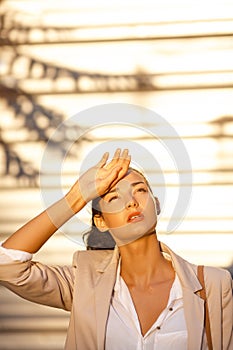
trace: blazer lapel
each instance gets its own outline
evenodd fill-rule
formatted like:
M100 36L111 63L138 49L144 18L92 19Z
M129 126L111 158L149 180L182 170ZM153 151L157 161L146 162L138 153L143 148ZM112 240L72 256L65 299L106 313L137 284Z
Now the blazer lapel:
M103 350L104 348L106 332L106 326L109 310L112 294L115 282L119 254L117 249L115 249L111 261L106 261L102 261L100 265L97 268L97 272L99 275L96 282L95 287L95 297L96 319L98 320L97 325L97 350Z
M188 289L183 289L183 294L184 310L188 335L188 350L194 350L201 349L202 339L203 339L204 323L204 301L196 294L192 290Z
M183 295L184 310L188 335L188 350L197 350L201 349L202 342L204 329L204 302L197 293L202 287L198 279L196 274L197 266L189 263L177 255L164 244L160 243L162 251L167 252L171 257L174 267L182 285Z

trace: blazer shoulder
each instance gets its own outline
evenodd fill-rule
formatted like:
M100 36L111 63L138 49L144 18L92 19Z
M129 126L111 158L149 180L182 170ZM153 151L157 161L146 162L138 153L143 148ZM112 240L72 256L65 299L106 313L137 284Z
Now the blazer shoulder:
M227 269L216 267L208 266L204 266L204 273L205 279L209 286L210 285L211 285L216 288L217 285L221 285L226 287L227 288L231 288L232 290L232 278L230 273Z
M230 273L227 269L223 268L217 267L212 266L204 265L204 269L205 273L209 273L207 274L214 277L216 276L220 278L231 278L231 274Z
M113 255L113 251L109 250L79 250L75 252L73 256L73 265L74 267L78 267L80 264L91 265L95 265L102 262L104 260L111 260L111 259Z

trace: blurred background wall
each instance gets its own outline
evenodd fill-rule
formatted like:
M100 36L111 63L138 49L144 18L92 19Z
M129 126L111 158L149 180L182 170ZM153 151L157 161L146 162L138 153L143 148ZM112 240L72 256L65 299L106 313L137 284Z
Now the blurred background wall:
M233 1L186 1L182 0L130 1L70 1L6 0L0 2L0 23L1 27L0 50L0 161L0 236L1 241L45 207L41 197L39 177L42 159L47 142L60 123L83 110L98 105L109 103L128 103L143 106L156 112L175 128L183 141L191 159L193 176L192 200L185 218L176 231L168 236L164 229L169 219L169 209L163 213L159 223L159 238L192 262L224 267L232 271L233 255L232 209L233 197ZM0 349L23 350L47 349L63 349L69 315L65 312L35 305L22 300L0 287ZM52 264L70 264L74 250L83 248L59 231L34 258ZM117 139L115 131L104 130L89 138L82 138L75 145L76 158L69 156L64 171L64 188L68 189L77 176L78 163L85 151L104 141ZM66 152L65 144L75 141L86 126L82 118L76 128L65 127L53 146L61 152ZM163 170L167 180L168 196L172 202L177 195L178 184L175 180L175 170L165 160ZM51 167L47 175L47 190L56 190L56 170ZM140 138L141 144L150 148L150 140ZM137 135L129 135L128 139L138 142ZM82 235L77 226L73 235ZM147 171L153 173L153 169L147 164Z

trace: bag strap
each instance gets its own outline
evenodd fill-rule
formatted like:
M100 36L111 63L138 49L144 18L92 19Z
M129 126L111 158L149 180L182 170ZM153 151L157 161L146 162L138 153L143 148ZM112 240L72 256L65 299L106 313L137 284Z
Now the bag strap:
M211 336L210 323L208 306L207 301L205 285L204 278L204 267L203 265L199 265L197 269L197 273L199 281L200 282L202 286L202 290L200 292L200 296L204 301L205 310L204 323L207 338L208 348L209 350L213 350L213 348Z

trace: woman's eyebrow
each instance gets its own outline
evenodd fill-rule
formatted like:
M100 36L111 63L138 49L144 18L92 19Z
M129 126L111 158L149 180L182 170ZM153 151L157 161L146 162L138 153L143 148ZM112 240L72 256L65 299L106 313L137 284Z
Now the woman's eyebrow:
M106 193L105 193L103 197L111 193L113 193L117 191L117 188L115 188L111 190Z
M130 186L133 187L134 187L139 184L144 184L145 186L145 182L143 181L136 181L138 182L131 183ZM105 194L106 195L110 193L112 193L116 192L119 188L116 187L110 190L110 191Z
M143 181L137 181L139 182L135 182L130 185L133 187L139 184L145 184L143 185L147 184Z

